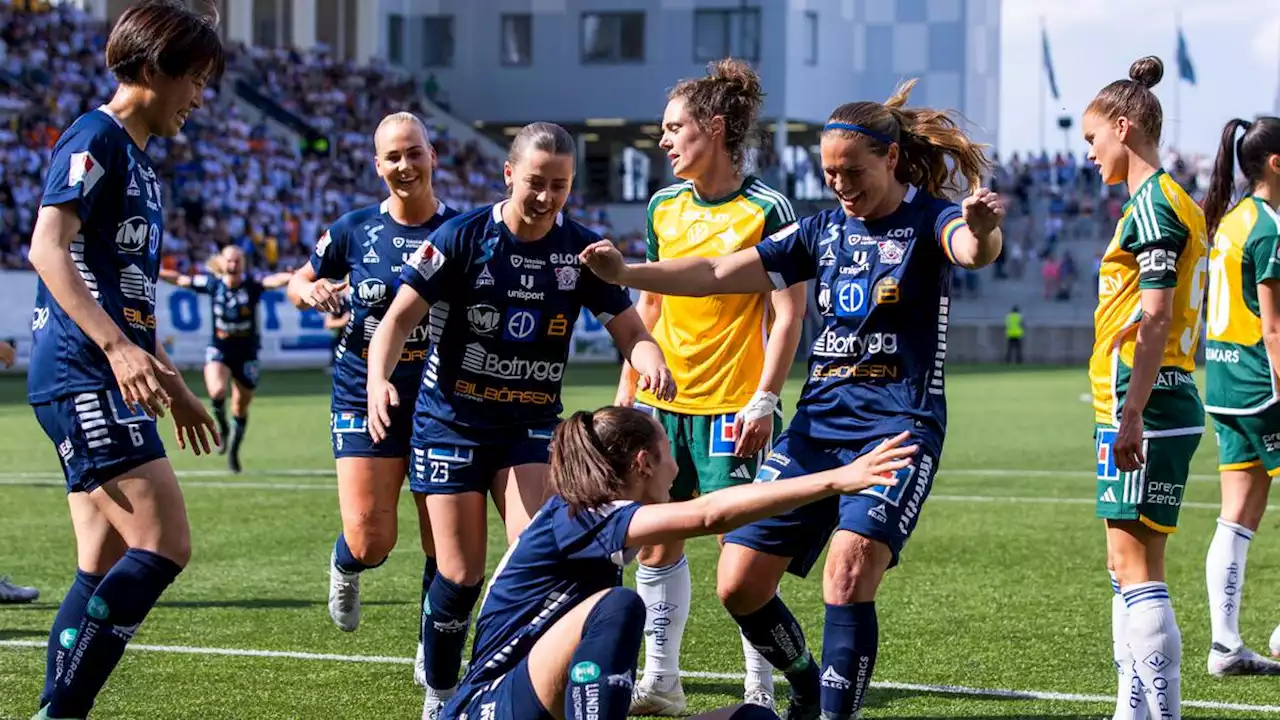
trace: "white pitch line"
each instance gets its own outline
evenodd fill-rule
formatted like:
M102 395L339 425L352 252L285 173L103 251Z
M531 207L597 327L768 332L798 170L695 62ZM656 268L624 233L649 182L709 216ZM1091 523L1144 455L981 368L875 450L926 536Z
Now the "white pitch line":
M415 659L406 657L353 655L229 648L214 648L162 645L130 644L129 650L134 651L232 657L247 657L357 663L412 665ZM1114 695L1092 695L1039 691L979 688L962 686L872 681L871 688L903 690L932 694L946 694L1073 703L1106 704L1114 703ZM1280 713L1280 705L1256 705L1210 701L1183 700L1183 706L1208 709L1247 712ZM681 676L693 679L743 680L743 674L700 671L682 671ZM0 647L17 648L47 648L44 642L21 640L0 640ZM783 676L779 681L786 683Z

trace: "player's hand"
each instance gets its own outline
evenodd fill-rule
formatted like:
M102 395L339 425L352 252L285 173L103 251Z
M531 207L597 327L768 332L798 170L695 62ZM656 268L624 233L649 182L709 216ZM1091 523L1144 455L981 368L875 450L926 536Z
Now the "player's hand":
M371 378L367 384L368 407L367 423L370 435L374 442L382 442L388 435L388 431L391 424L391 413L390 408L399 406L400 402L396 388L391 382L382 379Z
M1120 425L1117 431L1112 451L1116 468L1122 472L1133 472L1141 469L1145 464L1145 459L1143 451L1143 437L1144 425L1140 414L1136 416L1122 412Z
M901 445L910 438L909 432L903 432L893 438L883 441L873 450L837 471L834 489L841 494L855 494L872 486L893 486L897 484L896 471L909 466L912 458L918 450L918 445Z
M0 343L0 362L6 368L11 367L15 361L16 357L16 349L14 345L6 341Z
M304 301L310 306L323 313L338 313L341 309L342 297L349 285L348 281L335 282L329 279L323 278L317 280L303 296Z
M999 227L1005 215L1005 208L1002 200L998 194L982 186L964 200L961 206L963 218L974 236L978 238L984 238Z
M625 284L623 280L627 267L623 256L610 240L600 240L590 245L581 252L579 256L580 261L585 265L596 275L607 282L617 285Z
M669 368L663 363L645 372L639 368L635 368L639 374L638 389L648 391L660 400L671 401L676 397L677 387ZM632 400L634 403L634 392Z
M736 441L734 454L741 459L756 455L765 447L772 435L773 427L773 419L778 407L779 399L774 393L766 391L757 391L747 405L736 414L734 424Z
M216 449L221 446L222 441L215 422L207 410L195 395L189 391L177 396L170 409L175 428L175 433L180 450L190 446L195 455L210 454L211 448Z
M171 402L170 394L163 388L162 378L166 380L176 374L154 356L131 342L125 341L106 350L106 355L126 405L132 408L140 407L149 417L163 417Z
M620 407L632 407L635 401L636 391L634 386L628 387L620 385L615 396L614 405Z

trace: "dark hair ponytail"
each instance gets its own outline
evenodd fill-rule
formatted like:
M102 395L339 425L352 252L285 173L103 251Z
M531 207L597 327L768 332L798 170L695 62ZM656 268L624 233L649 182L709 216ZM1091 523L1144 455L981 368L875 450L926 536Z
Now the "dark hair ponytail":
M553 492L564 498L575 511L605 505L626 495L628 481L638 453L642 450L655 450L658 438L656 427L648 415L633 408L611 406L592 412L578 410L556 428L551 444L549 481Z
M1251 188L1261 182L1268 157L1280 153L1280 118L1263 116L1252 122L1237 118L1231 120L1225 125L1204 204L1204 209L1208 233L1212 237L1229 208L1234 190L1237 159L1241 171ZM1235 135L1242 127L1245 133L1237 140Z

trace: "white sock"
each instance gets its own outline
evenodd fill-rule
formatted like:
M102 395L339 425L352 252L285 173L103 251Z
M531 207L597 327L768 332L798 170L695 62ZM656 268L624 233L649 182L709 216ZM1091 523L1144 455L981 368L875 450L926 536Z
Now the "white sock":
M666 567L654 568L639 564L636 575L636 590L646 607L645 628L645 660L642 681L660 692L672 689L679 682L679 659L683 632L688 619L691 600L691 579L686 556L682 557L675 563Z
M1213 643L1231 650L1240 648L1243 644L1238 627L1238 623L1247 554L1253 532L1242 526L1219 518L1206 560L1206 576Z
M1112 720L1147 720L1148 714L1141 680L1137 675L1127 635L1128 610L1114 572L1110 572L1113 593L1112 598L1112 614L1113 656L1118 678L1116 705Z
M1128 611L1126 629L1137 672L1144 686L1150 717L1156 720L1180 720L1180 666L1182 647L1181 638L1169 597L1167 584L1163 582L1146 582L1122 588Z

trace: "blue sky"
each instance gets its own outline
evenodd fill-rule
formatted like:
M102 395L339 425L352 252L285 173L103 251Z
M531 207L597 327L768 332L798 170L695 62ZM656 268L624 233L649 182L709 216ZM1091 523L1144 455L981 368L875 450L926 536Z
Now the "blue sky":
M1065 113L1075 118L1069 139L1072 152L1082 152L1085 146L1079 132L1079 114L1103 85L1126 76L1131 62L1144 55L1157 54L1165 63L1165 77L1155 89L1162 101L1165 117L1163 144L1195 153L1215 153L1223 124L1233 116L1249 119L1260 113L1274 114L1280 77L1280 0L1003 0L1002 21L1002 65L999 140L1001 154L1040 147L1039 102L1042 73L1040 27L1041 16L1048 31L1060 97L1056 102L1045 90L1045 143L1052 152L1064 148L1064 137L1055 119ZM1179 82L1175 55L1176 18L1178 10L1197 76L1196 86L1181 82L1179 104L1175 106L1175 84Z

